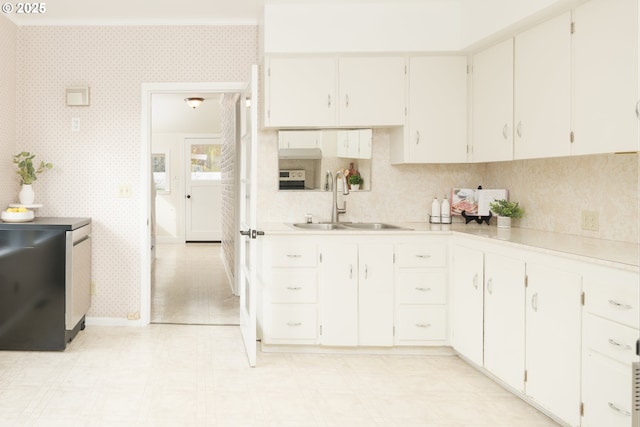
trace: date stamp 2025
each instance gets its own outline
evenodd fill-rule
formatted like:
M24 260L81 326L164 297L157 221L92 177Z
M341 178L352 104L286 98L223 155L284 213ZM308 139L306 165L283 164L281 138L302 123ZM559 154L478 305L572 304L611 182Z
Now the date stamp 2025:
M46 3L11 3L7 2L2 4L1 9L5 14L9 14L13 13L18 14L44 14L46 11Z

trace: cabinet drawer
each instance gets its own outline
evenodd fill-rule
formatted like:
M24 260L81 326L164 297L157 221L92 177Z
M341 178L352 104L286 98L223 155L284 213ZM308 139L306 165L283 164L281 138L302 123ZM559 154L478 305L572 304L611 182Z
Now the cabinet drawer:
M446 340L446 307L404 307L399 309L399 316L398 320L399 324L398 338L402 341Z
M398 259L398 266L402 268L429 267L444 267L446 264L446 247L444 242L439 241L437 242L424 243L402 244L398 245L397 249Z
M315 304L271 304L272 318L271 338L280 339L316 339L317 323L317 312Z
M444 269L429 269L425 270L411 269L400 269L397 274L398 298L398 303L403 304L446 304L446 273Z
M272 274L271 301L275 303L315 303L317 300L317 275L315 269L296 269L289 268L285 269L273 269Z
M630 367L613 361L605 357L588 351L584 361L583 372L584 377L583 384L584 416L582 425L590 427L631 427L632 393L632 376Z
M291 239L284 241L277 241L273 243L272 250L272 266L277 267L312 267L316 266L316 245L312 243L307 243L302 239Z
M638 281L638 275L631 272L620 271L616 270L607 270L606 273L596 275L593 277L585 276L585 304L588 311L599 316L621 323L634 328L640 328L640 284Z
M585 342L589 350L593 350L603 354L630 366L631 362L639 360L635 354L635 349L636 341L640 335L638 329L632 328L591 315L587 315L584 330Z

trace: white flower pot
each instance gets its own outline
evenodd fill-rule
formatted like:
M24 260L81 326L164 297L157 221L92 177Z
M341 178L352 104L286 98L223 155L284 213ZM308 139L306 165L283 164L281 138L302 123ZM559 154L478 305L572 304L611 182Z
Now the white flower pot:
M34 203L35 198L35 194L33 190L32 185L28 184L23 184L21 189L19 193L19 199L20 203L26 205L30 205Z
M498 216L497 219L497 227L499 228L503 228L508 229L506 228L511 228L511 217Z
M360 184L351 184L350 186L352 191L359 191L360 187Z

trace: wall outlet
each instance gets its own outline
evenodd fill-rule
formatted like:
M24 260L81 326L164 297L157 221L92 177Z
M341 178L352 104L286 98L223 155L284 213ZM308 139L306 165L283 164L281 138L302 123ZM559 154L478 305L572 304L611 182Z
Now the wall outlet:
M127 314L127 319L130 320L136 320L140 319L140 315L139 312L131 312Z
M599 230L599 216L598 212L594 211L582 211L582 230L597 231Z
M118 188L118 196L121 198L127 198L131 197L131 188L130 184L120 184Z

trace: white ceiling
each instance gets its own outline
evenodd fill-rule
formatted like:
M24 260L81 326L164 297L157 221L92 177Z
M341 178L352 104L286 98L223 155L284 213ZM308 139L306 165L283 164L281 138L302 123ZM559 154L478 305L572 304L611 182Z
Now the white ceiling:
M152 132L157 133L201 133L216 134L221 132L221 115L222 109L220 103L223 93L173 93L171 94L153 94L151 104ZM184 100L186 97L204 97L204 101L200 106L195 109L188 107Z
M269 3L381 3L449 1L456 2L461 0L55 0L44 3L47 9L43 14L6 13L2 14L18 25L25 26L56 25L210 25L233 24L254 25L259 23L263 14L264 4ZM17 2L8 2L15 6Z

